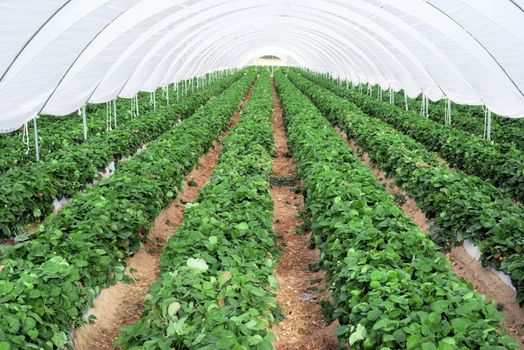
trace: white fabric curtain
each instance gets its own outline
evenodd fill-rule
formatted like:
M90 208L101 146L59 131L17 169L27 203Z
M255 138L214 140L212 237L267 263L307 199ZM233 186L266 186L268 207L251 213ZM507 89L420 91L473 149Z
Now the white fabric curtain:
M404 90L412 97L424 92L432 101L446 97L458 103L485 105L495 113L514 118L524 116L524 0L326 0L312 1L252 0L76 0L5 0L0 2L0 131L10 131L19 128L23 123L39 114L66 115L88 102L105 102L118 97L132 97L139 91L154 91L157 87L221 68L238 68L250 62L263 50L268 54L284 54L299 65L351 80L356 83L367 82L380 85L383 89Z

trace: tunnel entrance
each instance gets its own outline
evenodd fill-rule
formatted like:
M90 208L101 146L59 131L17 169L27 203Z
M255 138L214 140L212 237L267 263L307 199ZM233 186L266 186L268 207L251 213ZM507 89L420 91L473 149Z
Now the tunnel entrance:
M265 56L260 56L256 61L256 65L267 66L285 66L285 63L280 57L272 55L263 55Z

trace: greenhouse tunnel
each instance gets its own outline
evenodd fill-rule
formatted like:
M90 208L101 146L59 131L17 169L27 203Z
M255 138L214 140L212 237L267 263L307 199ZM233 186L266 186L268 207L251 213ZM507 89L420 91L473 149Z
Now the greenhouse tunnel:
M29 349L358 349L511 349L524 349L524 41L524 0L0 0L0 350Z

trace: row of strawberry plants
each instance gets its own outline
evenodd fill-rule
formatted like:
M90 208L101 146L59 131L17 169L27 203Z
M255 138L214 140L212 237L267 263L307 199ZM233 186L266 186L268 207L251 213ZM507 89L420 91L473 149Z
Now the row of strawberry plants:
M505 117L492 113L491 141L499 144L503 147L514 147L520 151L524 151L524 119L515 119ZM479 137L484 137L484 126L485 110L483 106L475 105L467 105L457 104L452 102L452 127L462 130ZM447 100L443 99L435 102L429 100L428 111L429 118L441 124L445 124L445 110L447 106ZM420 95L416 98L407 98L408 109L417 112L421 110L421 104L422 96ZM395 97L394 100L395 105L403 109L407 108L404 96L404 90L398 92L394 92ZM382 91L382 100L389 101L390 91ZM352 88L367 91L369 84L362 84L362 87L358 86L352 86ZM350 88L350 82L337 80L338 84ZM378 86L372 86L374 98L378 98Z
M500 196L499 192L490 184L480 179L446 167L438 162L435 154L426 150L424 146L407 136L397 132L390 125L367 116L352 103L294 73L290 73L290 77L297 87L309 96L321 111L369 153L372 159L391 176L395 177L408 193L416 199L418 204L428 217L433 218L439 227L439 242L448 244L457 243L469 238L473 239L482 252L481 260L484 266L491 266L509 273L517 292L518 303L524 303L524 267L522 258L524 251L524 212L523 208Z
M492 119L491 140L502 145L507 144L511 144L520 151L524 151L524 121L507 118L493 114ZM452 127L457 128L480 137L484 137L484 109L480 106L475 106L463 105L452 103ZM445 124L444 114L447 101L441 100L437 102L430 102L428 108L429 118L441 124ZM419 111L421 104L421 98L414 99L408 98L408 108L414 111ZM405 103L403 93L396 93L395 105L405 109ZM384 94L387 100L390 94Z
M38 119L39 149L40 160L45 160L58 151L73 147L77 147L84 142L82 118L76 111L66 116L42 116ZM28 122L28 140L27 145L22 142L23 136L23 129L7 134L0 134L0 174L16 166L36 163L35 156L33 122ZM107 105L103 104L87 104L86 111L88 139L107 132ZM117 124L119 128L134 117L130 100L118 98L117 103ZM149 93L138 93L140 115L147 114L153 110ZM157 105L166 105L166 100L160 88L156 95ZM114 125L113 117L111 117L111 125ZM113 113L113 105L111 104L111 113Z
M146 150L121 166L111 178L75 197L71 203L58 213L50 216L31 237L30 241L4 248L0 262L0 349L50 349L64 346L68 341L70 328L82 324L82 313L90 307L102 288L107 287L124 278L125 258L136 250L162 208L170 202L182 185L184 178L198 162L199 157L212 146L213 139L220 135L227 126L233 113L255 78L255 72L251 70L246 75L175 128L165 132L163 136L149 144Z
M0 176L0 238L14 237L23 226L44 218L53 211L53 200L65 196L70 197L99 177L99 170L104 168L113 161L117 162L124 157L132 155L144 144L154 139L173 126L178 119L189 116L211 97L222 91L234 81L238 79L243 73L237 73L229 78L219 81L203 91L182 99L173 105L160 107L156 110L135 119L131 119L126 123L110 133L105 133L92 137L82 144L76 147L71 147L54 153L45 160L33 165L18 166Z
M269 191L269 179L272 169L273 136L271 123L273 106L270 80L267 72L262 74L238 123L225 140L222 154L212 176L210 183L201 194L197 202L186 205L183 224L169 241L161 257L161 274L159 279L151 288L145 300L146 307L140 321L124 329L124 334L116 343L124 345L124 349L206 349L213 350L272 349L273 334L267 331L273 321L276 304L272 290L277 286L273 275L274 259L277 253L272 226L273 203Z
M507 147L513 147L524 153L524 118L517 119L505 117L492 113L491 132L491 141L499 144L504 149ZM459 129L482 138L484 137L484 120L486 111L483 106L458 104L453 102L451 103L452 115L452 127ZM402 109L406 109L406 99L407 101L408 109L417 112L421 111L422 95L420 95L416 98L404 97L404 90L394 92L394 104ZM447 99L442 99L435 102L429 100L428 111L428 117L436 122L445 125L445 111L447 107ZM368 91L369 84L365 84L354 86L351 82L337 79L337 84L362 91ZM371 85L372 93L374 98L380 99L378 91L380 87L376 85ZM390 91L382 91L381 98L385 101L389 101L390 95Z
M311 215L315 244L321 251L321 266L327 270L335 313L341 325L336 334L354 349L515 349L516 345L507 335L496 332L503 317L496 309L493 303L486 303L485 297L474 292L469 285L452 273L448 262L435 244L415 226L376 180L371 172L347 146L313 104L280 72L276 75L277 86L281 99L292 151L297 163L299 175L303 179L306 208Z
M312 81L342 97L349 99L367 114L371 116L384 121L392 125L400 131L412 137L426 146L430 150L437 152L453 166L458 168L469 174L478 176L491 182L496 186L508 192L510 196L520 201L524 201L524 153L511 146L493 143L464 131L442 125L430 119L425 118L413 111L406 111L398 107L358 92L335 84L326 79L317 77L309 73L302 71L301 73Z

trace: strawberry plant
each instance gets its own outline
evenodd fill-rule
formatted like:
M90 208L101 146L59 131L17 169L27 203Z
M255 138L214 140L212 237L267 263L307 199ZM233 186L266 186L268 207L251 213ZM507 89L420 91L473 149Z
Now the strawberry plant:
M0 176L0 238L8 238L20 233L20 227L43 219L53 211L53 198L70 197L86 187L86 184L99 178L99 170L104 168L113 161L117 162L124 157L131 156L144 144L153 140L172 127L179 118L186 118L198 109L203 103L222 91L242 75L238 74L215 83L203 91L182 99L173 105L159 107L155 112L151 112L135 119L131 119L112 132L98 135L90 138L80 145L63 149L50 155L44 160L36 164L15 167Z
M199 158L212 145L212 140L221 134L255 77L255 72L248 70L246 75L175 128L171 128L156 140L150 143L147 149L119 168L113 177L75 197L71 203L58 213L50 216L28 240L3 249L0 264L0 341L9 344L10 349L50 349L64 347L69 339L71 328L83 323L82 315L92 304L95 297L104 288L124 279L125 258L138 248L143 232L147 231L164 206L171 201L181 186L184 178L197 163Z
M42 115L38 120L40 159L45 160L58 151L77 147L84 142L82 119L76 111L66 116L52 116ZM6 134L0 134L0 174L16 166L35 164L34 136L33 123L29 122L28 127L29 141L27 146L22 142L23 136L23 129ZM86 113L88 128L88 138L101 135L107 131L107 107L105 103L99 104L87 104ZM130 100L118 98L116 106L117 110L118 127L124 126L133 116ZM138 95L139 110L142 117L150 113L153 109L149 93L141 92ZM167 101L164 94L160 88L156 94L156 102L158 106L165 105ZM176 101L176 93L173 88L169 88L170 101Z
M377 181L371 172L350 149L310 101L281 73L276 72L276 81L282 104L292 151L297 162L297 168L304 185L306 208L311 215L315 243L321 252L321 266L327 271L334 307L334 315L341 325L335 333L354 349L517 349L515 342L498 329L503 317L497 310L493 302L487 303L484 296L476 293L469 285L452 273L445 257L431 240L415 226L399 207L394 204L394 200ZM324 101L323 107L328 108L329 103Z
M480 248L482 253L481 260L483 264L504 271L510 275L513 283L517 290L517 301L524 304L524 266L522 257L524 252L524 209L504 197L503 193L487 182L479 178L467 175L460 171L450 170L439 162L435 154L425 149L425 147L408 136L399 133L388 124L367 116L353 104L291 72L290 77L297 86L308 95L333 123L339 126L369 154L376 164L397 180L425 212L427 216L434 219L439 228L437 241L448 245L461 242L467 238L473 239Z
M520 201L524 201L524 153L510 145L502 145L490 142L472 134L455 128L442 125L430 119L425 118L412 111L406 111L401 108L335 84L307 73L302 73L317 83L340 96L348 99L357 105L362 111L370 116L387 122L402 132L423 144L430 150L437 152L453 166L462 170L468 174L475 175L489 181L496 186L508 192L508 195ZM480 119L478 124L482 125Z
M492 121L491 140L503 147L514 147L522 152L524 149L524 120L518 119L506 118L492 113ZM452 103L452 126L479 137L484 137L484 111L482 106L477 106L463 105ZM442 100L435 102L430 102L428 108L429 116L432 120L441 124L445 124L444 113L446 105L446 100ZM414 99L408 97L408 109L418 111L421 105L421 97ZM405 109L405 104L403 91L396 93L395 104L399 107ZM385 93L385 100L389 98L389 93Z
M187 204L184 215L184 223L170 239L161 257L161 275L146 297L146 308L141 318L137 323L124 328L124 335L116 342L126 349L255 349L272 349L273 335L267 330L274 321L274 313L276 306L272 289L276 287L273 274L274 260L276 253L272 223L273 204L269 192L269 179L272 171L271 154L273 149L272 120L272 95L269 74L263 73L255 86L251 99L246 106L239 121L224 142L224 148L209 184L201 194L197 202Z

